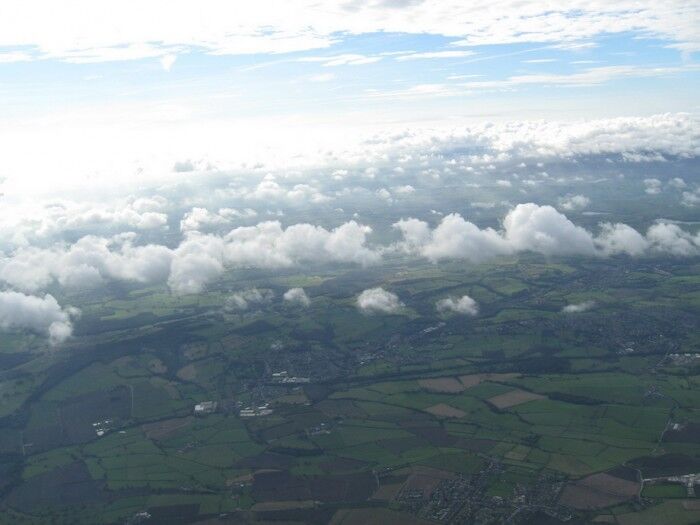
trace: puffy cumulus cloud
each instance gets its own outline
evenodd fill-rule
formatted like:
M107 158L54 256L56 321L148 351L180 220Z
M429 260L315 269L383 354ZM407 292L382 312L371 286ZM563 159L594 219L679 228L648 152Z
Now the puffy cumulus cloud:
M446 215L433 230L426 222L413 218L400 220L393 226L401 232L402 240L392 247L369 247L366 241L371 229L352 220L332 230L304 223L283 228L279 221L266 221L253 226L237 227L224 236L207 235L192 231L173 253L168 283L177 293L195 293L201 291L207 283L216 278L228 267L284 268L307 263L350 263L367 265L379 262L383 251L390 248L425 257L435 262L445 259L465 259L475 262L526 251L534 251L548 256L565 255L605 256L624 254L634 257L649 254L694 255L700 242L700 234L694 237L677 226L663 223L652 226L644 236L626 224L603 223L597 236L573 223L563 214L551 207L530 203L516 205L505 215L502 232L489 228L482 229L456 214Z
M655 195L661 193L662 189L662 183L659 179L655 178L645 178L643 182L645 189L645 193L651 195Z
M203 235L196 232L188 233L185 239L174 251L169 274L167 278L167 283L173 293L181 295L197 293L203 291L207 284L219 277L224 271L224 252L225 244L222 238L211 235Z
M392 225L395 229L399 230L402 236L402 240L398 245L403 251L410 252L420 252L422 249L430 240L432 232L428 223L418 219L412 218L407 219L401 219Z
M0 253L0 280L20 290L37 291L55 282L67 287L91 287L108 280L119 280L143 283L166 282L177 294L198 293L210 282L220 276L227 267L246 267L269 268L291 267L305 262L373 264L381 260L381 252L366 245L371 229L352 220L331 230L305 223L296 224L284 229L279 221L268 221L252 226L235 228L222 236L192 231L185 232L184 240L174 249L155 244L136 245L136 234L129 233L108 237L86 236L71 245L59 244L49 248L21 247L4 256ZM228 211L219 210L220 216Z
M450 297L442 299L436 302L436 309L440 312L452 312L460 314L473 316L478 314L478 306L475 300L467 295L458 298Z
M578 313L584 312L591 309L595 306L595 301L582 301L584 302L574 304L570 304L563 307L562 312L567 314Z
M686 191L682 193L681 200L681 205L688 207L694 207L700 204L700 187L692 191Z
M392 188L392 190L395 194L400 195L409 195L415 193L416 190L412 185L408 184L407 185L397 186Z
M408 219L399 221L393 225L402 233L403 242L398 245L408 252L415 252L435 262L444 259L462 258L477 262L499 255L510 254L512 250L508 243L496 230L489 228L482 230L474 224L464 220L459 214L450 214L443 218L437 227L432 231L426 222L415 219Z
M399 299L397 295L380 287L363 290L357 298L356 304L358 309L364 313L397 313L404 305Z
M185 213L180 222L180 230L184 232L193 230L197 231L209 227L214 227L226 224L228 224L229 220L217 213L211 212L205 208L197 207L193 207L189 212Z
M372 231L368 226L361 225L354 221L347 222L332 230L306 223L296 224L284 229L279 221L268 221L249 227L240 227L233 230L224 237L226 245L225 257L228 262L236 266L251 266L272 268L277 267L288 267L303 262L349 262L365 265L377 263L381 255L366 245L367 237Z
M581 210L587 208L590 204L590 199L583 195L570 195L559 199L559 207L566 211L576 211Z
M621 223L603 223L601 226L601 231L595 240L596 245L601 252L605 255L609 255L626 254L632 256L639 256L644 254L648 249L650 245L649 241L637 231L628 225Z
M631 227L621 223L602 223L597 236L572 222L563 214L551 207L529 203L517 205L506 214L501 232L490 228L482 229L457 214L446 215L433 230L426 222L414 218L401 220L392 225L401 232L402 238L394 247L402 251L423 256L434 262L446 259L464 259L474 262L480 262L498 256L530 251L549 256L564 255L607 256L625 254L630 256L657 255L692 256L698 254L700 243L700 234L692 235L674 224L662 223L654 225L643 235Z
M321 262L354 263L364 265L376 263L380 260L380 253L368 247L366 243L370 228L351 221L331 230L305 223L296 224L284 229L279 221L266 221L253 226L235 228L222 237L191 232L175 250L168 284L175 293L199 293L210 282L220 276L227 267L283 268L307 262Z
M584 229L575 225L565 216L550 206L541 206L531 203L518 205L507 214L503 222L505 233L505 238L514 249L520 251L530 250L548 255L595 254L595 248L591 234Z
M225 308L229 310L246 310L252 307L259 306L270 303L274 298L274 294L272 290L266 289L251 288L243 291L235 292L225 299Z
M658 252L675 256L695 256L700 254L700 232L694 236L680 228L678 225L669 223L661 223L651 226L648 230L646 236L651 245L652 249Z
M265 201L266 202L272 201L283 202L290 205L298 205L311 203L314 204L326 203L334 198L324 194L317 188L308 184L296 184L290 187L286 187L277 182L272 175L268 175L254 187L250 188L244 187L232 190L233 194L249 200Z
M475 262L479 262L501 255L506 255L524 251L534 251L547 255L596 254L592 235L584 229L573 224L570 220L550 206L539 206L532 203L518 205L507 213L504 220L502 233L491 228L482 229L457 214L447 215L432 231L425 222L412 219L398 221L394 226L402 233L403 241L399 246L409 252L415 252L433 261L445 259L465 259Z
M0 258L0 279L18 289L26 291L34 291L44 288L56 281L63 286L84 288L98 285L104 280L119 280L146 283L162 281L169 275L172 256L172 252L168 247L153 244L138 246L134 244L135 234L122 234L109 238L86 236L69 246L61 245L46 249L31 247L17 249L11 256Z
M80 311L72 307L62 308L53 296L47 294L42 297L11 291L2 291L0 295L0 329L6 330L11 329L24 329L48 336L49 340L52 345L60 344L72 335L73 330L72 319L79 315Z
M305 307L309 306L311 302L310 299L303 288L297 287L288 290L284 293L283 298L286 301L294 304L298 304Z
M239 210L231 208L222 208L215 212L210 211L206 208L194 207L190 211L185 213L180 223L180 229L182 232L193 231L201 231L229 224L236 219L250 219L257 217L257 212L250 208Z
M446 259L464 259L476 262L531 250L548 256L567 255L604 256L623 254L632 256L669 254L676 256L691 256L698 253L700 235L690 234L676 225L663 223L652 226L644 236L627 225L602 223L597 236L574 223L552 207L529 203L516 205L505 215L501 229L481 228L457 214L445 215L433 229L427 222L413 218L403 219L392 225L401 233L401 241L391 245L372 246L368 241L373 229L352 220L332 229L305 223L294 224L284 228L280 221L266 221L250 226L238 226L224 235L197 231L205 224L218 224L246 213L223 207L216 213L195 209L183 219L184 238L175 248L153 243L139 244L140 237L132 232L106 237L87 235L72 244L56 243L48 247L22 246L0 256L0 281L24 292L35 292L55 283L68 288L90 288L110 280L143 283L167 282L175 294L199 293L228 268L285 268L310 263L333 263L367 265L378 263L385 252L399 251L424 257L434 262Z
M680 177L674 177L668 181L668 185L674 188L678 189L682 189L687 187L687 185L684 179Z
M383 200L389 204L393 203L393 197L391 193L388 189L384 188L381 188L375 192L378 197Z
M184 232L193 231L200 231L226 225L237 219L252 219L258 216L258 212L250 208L239 210L232 208L220 208L218 212L214 212L210 211L205 208L194 207L191 210L184 214L180 223L180 231Z

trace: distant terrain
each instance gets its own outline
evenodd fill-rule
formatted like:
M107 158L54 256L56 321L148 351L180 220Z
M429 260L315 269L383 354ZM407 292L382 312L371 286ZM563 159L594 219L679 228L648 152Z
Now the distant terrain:
M234 270L207 293L177 297L158 287L112 287L107 298L82 296L83 317L76 327L76 338L61 351L42 352L40 339L29 335L2 335L2 391L0 435L3 523L191 523L301 522L312 523L584 523L660 523L671 514L676 524L700 521L700 508L684 483L671 477L699 473L700 400L698 396L700 284L697 260L548 259L528 254L482 265L410 263L398 258L367 270L312 268L303 271ZM400 313L366 316L354 306L358 291L371 286L390 288L404 303ZM467 294L481 305L476 317L435 311L436 300ZM267 290L265 302L240 311L225 307L231 289ZM294 306L280 297L291 286L303 286L310 299L309 307ZM594 300L591 310L564 314L564 306ZM208 400L217 404L196 416L193 407Z

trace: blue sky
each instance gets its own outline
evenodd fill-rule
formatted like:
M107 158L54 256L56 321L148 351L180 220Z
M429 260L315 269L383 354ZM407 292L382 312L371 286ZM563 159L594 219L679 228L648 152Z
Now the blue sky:
M212 55L197 48L163 56L75 64L56 57L0 64L1 115L5 117L39 115L57 110L127 102L186 102L204 113L211 112L230 116L271 115L300 112L319 114L371 111L400 117L408 106L424 116L483 116L483 108L498 117L498 107L504 104L503 118L606 116L667 111L697 111L700 73L694 55L667 48L668 41L640 37L635 33L604 35L562 49L551 43L524 43L461 47L453 45L459 39L433 35L373 33L346 37L327 48L279 54ZM525 83L521 78L527 76L540 76ZM576 75L590 74L577 83Z

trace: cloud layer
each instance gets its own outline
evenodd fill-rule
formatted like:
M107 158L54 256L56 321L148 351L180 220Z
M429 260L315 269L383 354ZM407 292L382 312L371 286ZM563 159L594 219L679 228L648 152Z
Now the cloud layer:
M33 246L20 247L0 258L0 280L13 288L26 292L36 292L56 283L66 288L93 288L111 280L144 283L167 282L174 294L199 293L228 268L288 268L307 263L339 263L365 266L380 262L384 253L397 251L426 258L434 262L449 259L463 259L475 262L531 251L550 256L666 255L683 257L700 255L700 233L692 234L675 224L661 222L654 224L643 234L622 223L602 223L597 234L582 228L551 206L526 203L515 206L506 213L500 229L482 228L455 213L444 216L433 229L427 222L415 218L403 219L393 225L402 238L397 244L372 246L369 242L371 228L350 220L331 230L303 222L285 228L278 220L233 228L225 235L206 234L196 231L186 231L183 240L174 248L152 243L140 244L137 234L125 233L110 237L86 236L71 244L61 243L45 248Z

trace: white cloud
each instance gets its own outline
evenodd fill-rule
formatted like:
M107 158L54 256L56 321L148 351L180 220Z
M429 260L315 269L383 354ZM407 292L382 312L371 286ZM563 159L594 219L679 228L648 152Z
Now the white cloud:
M381 188L375 192L378 197L383 200L390 204L391 203L393 202L393 198L391 192L385 188Z
M538 252L548 255L561 255L580 254L591 255L595 253L593 241L589 232L582 228L573 224L566 216L558 212L550 206L539 206L532 203L518 205L507 214L504 220L505 238L514 249L520 251L529 250Z
M585 301L580 303L567 305L562 309L562 313L580 313L589 310L595 306L595 301Z
M402 233L403 241L399 246L406 251L415 252L433 261L445 259L464 259L479 262L501 255L506 255L524 251L534 251L547 255L564 255L577 254L594 255L596 251L591 234L584 229L575 225L563 215L550 206L539 206L532 203L518 205L509 211L503 222L504 230L500 232L490 228L481 229L457 214L451 214L444 217L435 229L431 230L425 222L412 219L398 221L394 226Z
M366 241L372 229L351 220L331 230L305 223L295 224L284 229L279 221L268 221L252 226L235 228L222 236L186 231L183 241L174 249L155 244L136 245L136 234L127 233L110 237L86 236L71 245L58 244L48 248L28 246L18 248L8 255L0 254L0 280L20 290L33 291L43 289L55 282L67 287L93 287L107 280L118 280L142 283L167 282L175 293L198 293L210 282L220 276L227 267L281 268L294 266L305 262L324 263L350 263L364 265L374 264L382 258L380 252L369 247Z
M123 234L108 238L86 236L70 246L60 245L45 249L33 247L19 248L11 256L0 258L0 279L18 289L28 291L35 291L46 287L56 280L65 287L93 287L108 279L120 280L144 283L164 281L168 275L172 258L172 251L165 246L155 245L136 246L133 241L136 237L132 234Z
M199 207L195 207L185 214L180 222L180 229L182 232L193 231L201 231L229 224L235 219L250 219L257 216L257 212L249 208L241 210L230 208L221 208L216 212L212 212L204 208Z
M490 228L482 230L472 223L464 220L459 214L450 214L443 218L439 225L431 232L426 222L413 219L399 221L394 226L400 230L404 239L404 247L416 249L419 254L435 262L443 259L458 258L463 258L473 261L481 261L495 256L511 253L512 249L498 232Z
M507 43L544 42L581 46L583 41L601 34L628 33L670 41L669 46L687 52L700 49L700 37L696 22L698 9L695 3L670 0L661 3L650 0L609 2L574 0L562 4L509 0L489 10L477 3L442 0L426 0L419 2L348 2L344 0L328 0L320 10L314 0L275 0L242 6L215 0L203 0L195 4L162 0L151 0L145 4L134 0L101 2L97 5L89 0L75 0L54 5L38 0L10 1L0 21L0 47L27 46L31 55L75 61L120 60L166 55L199 47L213 54L277 53L324 48L346 35L383 32L439 35L461 38L464 45L490 45Z
M460 85L467 90L498 90L530 85L567 86L589 86L601 84L618 79L668 76L697 69L696 65L690 65L674 67L646 67L627 65L615 65L590 68L582 72L567 74L533 74L513 76L502 80L470 81Z
M25 329L48 336L49 340L52 345L60 344L72 335L73 328L72 318L77 317L80 313L77 309L70 307L62 309L54 297L48 294L42 297L10 291L2 291L0 295L0 329L6 330L17 329Z
M700 188L698 188L693 191L686 191L682 193L681 200L681 204L687 207L693 207L700 204Z
M423 59L436 59L461 58L471 56L476 54L475 52L467 50L449 50L445 51L426 52L416 53L412 53L398 56L396 59L400 61Z
M655 195L661 193L662 189L662 183L659 179L655 178L647 178L643 181L645 188L645 193L651 195Z
M687 185L684 179L679 177L676 177L669 180L668 185L672 187L678 189L682 189L687 187Z
M614 224L604 222L601 226L601 232L595 240L597 246L604 255L608 255L627 254L633 256L639 256L645 253L649 247L649 241L636 230L625 224L620 223Z
M173 166L173 171L177 173L186 173L190 172L195 171L196 167L194 163L190 160L184 160L182 161L176 161Z
M235 218L253 218L255 211L221 208L217 213L195 208L183 217L184 239L174 248L142 240L137 234L129 232L106 237L88 235L71 244L59 242L42 247L26 243L0 256L0 280L18 290L36 292L56 283L67 288L90 288L111 280L141 283L167 283L175 294L198 293L229 268L286 268L304 264L347 263L365 266L379 262L383 253L398 250L436 262L446 259L464 259L476 262L531 251L548 256L570 255L609 256L624 254L631 256L656 255L693 256L700 251L700 235L694 235L675 225L662 222L654 225L643 235L627 225L603 223L597 236L574 223L553 207L527 203L512 207L505 216L500 229L482 228L454 213L442 217L435 227L415 218L402 219L393 225L401 234L401 241L394 245L369 245L370 228L353 220L331 229L306 223L293 224L285 228L280 221L266 221L250 226L239 226L222 235L200 232L205 226L224 225ZM158 204L147 200L134 200L133 210L144 210Z
M220 276L227 267L236 268L250 267L263 268L274 268L291 267L306 262L321 263L334 262L366 265L378 262L381 258L380 253L366 246L367 235L371 232L370 228L351 221L331 230L309 224L296 224L284 229L279 221L268 221L252 226L235 228L222 237L191 232L175 251L168 283L175 293L198 293L210 282Z
M255 201L294 205L328 202L333 196L313 175L293 182L285 177L287 170L325 169L339 177L344 173L381 177L384 173L365 169L389 162L409 173L426 161L425 177L446 177L445 168L456 170L478 169L480 164L542 160L557 157L566 160L588 155L609 156L656 153L665 157L700 157L700 123L697 116L689 114L664 114L646 117L573 121L543 121L483 122L466 126L455 126L450 119L434 125L374 124L326 122L303 125L285 118L222 119L202 121L189 114L187 109L134 104L127 107L115 105L94 111L76 111L49 118L0 121L0 140L3 144L3 172L8 174L2 190L8 195L26 195L28 200L35 200L38 194L54 200L58 190L82 192L88 175L91 189L114 192L147 184L158 187L198 176L208 162L198 161L182 168L193 168L195 172L173 173L173 165L180 158L211 159L222 171L262 165L269 178L252 186L249 179L236 181L225 192L230 199ZM42 145L43 155L33 154L38 143ZM470 151L468 155L455 157L455 151ZM418 186L413 178L400 182ZM141 132L134 134L132 126L137 126ZM119 143L118 151L109 145Z
M559 205L563 210L570 211L576 211L581 210L587 208L590 204L590 200L588 197L581 195L571 195L559 199Z
M166 71L170 71L177 59L177 55L173 54L165 54L167 55L163 55L160 59L160 61L162 68Z
M683 230L677 224L664 223L660 223L652 226L648 229L646 237L655 251L676 256L695 256L700 254L700 232L694 236Z
M98 203L66 201L55 200L49 203L38 203L30 202L25 205L14 209L6 207L0 226L0 244L5 243L18 246L25 246L38 241L44 241L59 238L65 232L113 233L124 229L145 231L166 229L168 217L163 211L167 203L162 197L142 198L130 197L109 205Z
M274 297L273 290L252 288L249 289L233 293L225 300L225 308L232 310L246 310L252 307L266 304L271 302Z
M512 160L525 161L532 159L562 158L567 159L590 155L617 155L652 152L667 156L693 157L700 156L700 122L697 117L687 114L661 114L647 117L627 117L566 122L550 121L518 121L476 124L464 127L431 129L419 128L378 131L371 140L363 143L363 154L376 158L387 156L418 158L427 150L436 155L442 154L447 156L456 149L470 148L478 153L469 157L469 161L487 163L496 160Z
M305 307L309 306L311 302L310 299L303 288L298 287L292 288L286 291L283 296L284 300L294 304L298 304Z
M364 65L377 62L383 59L381 56L370 56L358 54L340 54L342 55L326 56L304 57L297 60L301 62L322 62L323 67L350 66Z
M380 254L366 246L367 237L372 229L352 221L348 222L332 230L309 224L296 224L284 229L278 221L269 221L250 227L238 227L224 237L226 244L225 258L235 266L282 267L292 266L302 261L327 262L349 262L366 265L380 261Z
M330 73L323 73L325 74L320 74L309 76L309 80L313 82L328 82L333 80L336 78L334 74Z
M365 313L396 313L403 307L403 303L401 302L396 294L389 292L380 287L365 290L359 295L356 302L358 309Z
M446 259L464 259L474 262L480 262L494 257L528 251L534 251L548 256L563 255L608 256L623 254L634 256L667 254L677 256L693 256L700 252L700 234L693 235L673 224L661 223L651 226L645 236L625 224L602 223L600 232L598 236L571 222L567 217L551 207L529 203L517 205L508 212L503 221L503 230L499 231L489 228L482 229L455 213L445 216L435 228L431 229L427 223L413 218L400 220L393 226L401 232L402 240L394 246L402 251L423 256L434 262Z
M170 269L167 279L168 285L175 294L189 294L201 292L207 284L220 276L224 271L224 255L225 243L220 237L209 235L203 235L193 232L186 235L185 239L174 252Z
M442 299L436 302L436 309L440 312L450 311L461 314L473 316L478 314L478 306L475 300L467 295L458 298L450 297Z
M395 194L402 195L408 195L414 193L415 193L416 189L411 185L402 185L404 186L399 186L392 188L392 190Z
M25 62L33 60L34 58L31 54L22 52L5 52L0 54L0 64L5 63Z
M282 201L292 205L297 205L310 203L317 204L324 203L332 200L332 197L324 194L316 188L308 184L298 184L294 185L290 188L285 188L276 181L273 176L267 175L254 189L241 188L238 192L234 192L247 199L263 201Z

